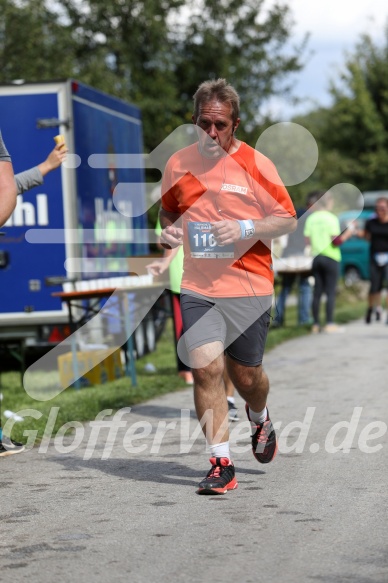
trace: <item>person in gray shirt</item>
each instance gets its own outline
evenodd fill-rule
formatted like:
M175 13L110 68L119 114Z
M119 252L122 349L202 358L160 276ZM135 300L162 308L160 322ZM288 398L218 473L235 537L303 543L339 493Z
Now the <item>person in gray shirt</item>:
M43 183L45 175L51 171L59 167L66 157L68 150L64 143L56 145L43 162L34 167L15 175L14 176L11 158L6 148L0 132L0 226L4 225L12 213L16 205L16 198L18 194L21 194ZM0 423L0 457L12 455L24 451L24 445L2 435L1 420Z
M0 227L4 224L12 213L16 205L16 195L17 195L12 164L11 159L2 138L1 131L0 132Z

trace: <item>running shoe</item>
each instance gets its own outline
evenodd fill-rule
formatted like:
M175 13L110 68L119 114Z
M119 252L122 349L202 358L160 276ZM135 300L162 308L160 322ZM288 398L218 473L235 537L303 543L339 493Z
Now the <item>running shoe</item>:
M267 410L267 419L261 424L257 425L251 421L249 414L249 407L246 403L246 411L249 422L250 421L252 428L252 452L257 461L264 464L272 461L276 454L278 448L276 434L269 416L268 407Z
M323 329L323 332L331 334L332 333L343 333L345 332L345 328L334 323L329 323L331 324L327 324Z
M3 440L1 441L0 442L0 457L3 457L23 452L25 449L24 445L3 436Z
M233 490L238 487L238 483L235 477L235 469L233 463L227 458L217 458L213 457L209 460L212 466L207 475L200 483L197 492L199 494L211 495L224 494L229 490Z
M193 385L194 383L194 379L191 371L180 371L179 373L178 371L178 376L184 380L187 385Z
M228 401L228 409L229 421L230 421L234 422L239 420L238 411L234 403Z
M365 322L366 324L370 324L371 322L373 310L372 308L368 308L365 318Z

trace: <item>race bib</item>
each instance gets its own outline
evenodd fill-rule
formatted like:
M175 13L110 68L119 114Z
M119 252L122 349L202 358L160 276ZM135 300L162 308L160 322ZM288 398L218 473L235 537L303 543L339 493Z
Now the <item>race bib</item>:
M217 259L234 258L234 244L223 246L218 245L213 234L211 232L212 224L207 222L188 222L188 233L191 255L192 258L207 259Z
M388 265L388 253L380 252L381 253L376 253L374 254L374 258L378 266L382 267L386 265Z

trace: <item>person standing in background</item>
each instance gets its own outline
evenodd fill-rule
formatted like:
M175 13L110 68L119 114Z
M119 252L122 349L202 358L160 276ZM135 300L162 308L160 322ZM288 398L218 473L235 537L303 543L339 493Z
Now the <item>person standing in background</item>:
M11 158L2 139L1 130L0 131L0 226L2 226L8 219L11 215L16 205L16 200L17 192Z
M169 268L170 293L173 315L174 333L176 346L183 332L183 328L180 304L180 290L183 271L183 247L178 247L174 249L164 249L163 257L150 263L147 268L153 276L160 276ZM193 376L190 367L181 360L177 351L176 352L178 375L189 385L193 385ZM155 231L159 239L160 238L161 228L158 220ZM163 250L158 240L157 245Z
M284 325L287 298L292 289L297 279L298 281L298 324L301 325L309 324L311 320L311 300L312 294L309 279L310 275L308 272L299 274L290 272L282 274L281 283L281 288L276 305L276 315L271 325L276 327ZM304 229L305 223L309 215L309 210L316 200L316 196L314 192L308 195L306 201L306 208L301 209L297 209L298 225L297 230L288 235L287 244L281 256L282 259L296 256L304 256L306 247L306 242L304 234Z
M11 215L16 205L17 190L15 180L11 158L6 148L0 130L0 227L6 222ZM3 436L1 425L1 415L0 417L0 457L22 452L25 449L23 445ZM0 416L1 414L2 395L0 401Z
M66 158L68 150L64 142L57 144L44 161L34 167L20 173L14 175L11 159L6 149L0 131L0 221L3 226L6 223L16 206L16 201L17 195L26 192L34 187L42 184L46 175L51 171L59 167ZM14 454L21 453L24 449L24 445L13 440L3 435L0 416L0 457L8 456Z
M365 225L364 230L358 234L370 242L370 286L368 298L368 308L364 321L369 325L371 322L373 312L376 308L376 320L381 320L381 294L384 284L384 280L388 286L388 198L381 197L377 199L375 208L376 216L368 220ZM388 323L388 313L387 315L387 325Z
M354 228L349 227L342 235L338 218L332 211L334 202L332 196L324 191L317 191L310 194L315 196L314 210L306 220L304 232L307 244L311 245L313 258L312 272L315 279L312 305L313 321L312 332L317 333L321 331L320 320L320 307L322 295L326 294L326 321L323 331L329 333L342 331L342 329L334 323L334 316L336 289L340 271L341 252L339 246L354 234Z

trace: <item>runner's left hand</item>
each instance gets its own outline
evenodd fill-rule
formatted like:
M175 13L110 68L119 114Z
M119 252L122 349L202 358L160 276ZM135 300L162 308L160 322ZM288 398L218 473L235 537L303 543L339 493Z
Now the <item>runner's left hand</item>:
M240 225L237 221L231 220L222 220L224 221L219 221L213 224L211 231L213 234L218 245L223 246L231 244L241 240L241 230Z

